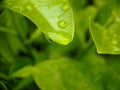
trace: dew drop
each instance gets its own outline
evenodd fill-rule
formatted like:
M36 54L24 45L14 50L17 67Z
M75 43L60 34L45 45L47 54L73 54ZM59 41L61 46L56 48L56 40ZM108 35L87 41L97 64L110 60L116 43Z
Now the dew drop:
M55 42L46 35L45 36L46 40L50 43L51 43Z
M69 19L68 24L71 24L71 21Z
M48 39L48 42L53 43L54 41L50 39Z
M66 4L62 6L62 10L66 11L69 10L69 6Z
M58 20L58 26L61 28L66 28L66 22L64 20L60 20L59 22Z

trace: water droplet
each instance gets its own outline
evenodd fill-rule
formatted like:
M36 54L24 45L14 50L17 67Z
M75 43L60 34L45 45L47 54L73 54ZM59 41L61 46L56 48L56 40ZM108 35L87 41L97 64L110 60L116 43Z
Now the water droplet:
M58 26L61 28L66 28L66 22L64 20L60 20L59 22L58 20Z
M69 10L69 6L66 4L62 6L62 10L66 11Z
M48 32L48 37L53 40L53 41L63 45L67 45L71 40L71 35L67 34L68 33L58 32L60 33L56 32L58 33L52 32Z
M71 24L71 21L69 19L68 24Z
M53 40L49 39L48 38L48 42L53 43Z
M52 43L55 42L46 35L45 36L46 40L48 40L48 42Z

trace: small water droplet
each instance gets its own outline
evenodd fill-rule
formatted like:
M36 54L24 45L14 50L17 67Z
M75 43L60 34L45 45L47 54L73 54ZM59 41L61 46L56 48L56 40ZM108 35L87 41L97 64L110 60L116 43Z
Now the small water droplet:
M69 6L66 4L62 6L62 10L66 11L69 10Z
M71 24L71 21L69 19L68 24Z
M50 39L46 34L45 36L46 40L48 40L48 42L53 43L54 41Z
M59 22L58 20L58 26L61 28L66 28L66 22L64 20L60 20Z
M60 32L55 33L57 32L48 32L47 35L50 39L54 40L53 41L63 45L67 45L71 40L71 35L67 34L69 33L65 33L62 31Z
M53 40L49 39L48 38L48 42L53 43Z

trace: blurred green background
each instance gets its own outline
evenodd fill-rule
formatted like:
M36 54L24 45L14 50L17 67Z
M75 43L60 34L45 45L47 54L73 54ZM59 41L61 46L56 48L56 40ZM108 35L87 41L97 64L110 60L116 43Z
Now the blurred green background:
M109 18L109 10L108 10L111 5L109 5L109 1L111 4L113 0L69 0L71 6L74 14L75 28L75 35L74 39L70 44L66 45L60 45L46 38L40 31L34 23L27 18L15 12L9 10L5 8L1 0L0 3L0 90L120 90L120 55L113 55L103 54L105 55L98 54L94 43L90 33L89 27L90 17L96 22L99 22L102 26ZM115 0L116 1L119 2L119 0Z

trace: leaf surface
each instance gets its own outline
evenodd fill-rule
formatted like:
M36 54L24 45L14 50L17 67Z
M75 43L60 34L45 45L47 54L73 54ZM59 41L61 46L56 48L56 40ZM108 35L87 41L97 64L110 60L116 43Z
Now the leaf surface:
M75 61L63 59L64 60L50 60L39 64L35 67L33 75L35 81L39 87L43 90L96 90L97 87L99 89L97 90L102 90L102 87L101 86L97 86L98 81L97 83L93 78L91 78L92 76L91 71L90 73L87 69L87 66L85 64Z
M4 2L6 7L7 7L12 10L17 12L27 17L31 20L38 26L48 39L50 39L55 42L65 45L72 41L74 34L74 25L73 14L71 9L67 1L68 0L51 0L53 1L47 0L5 0Z

